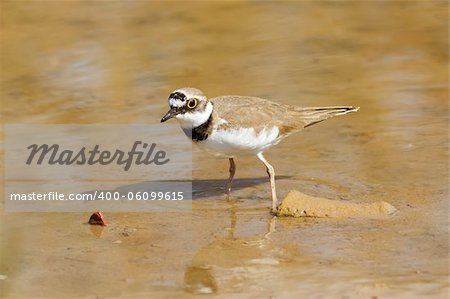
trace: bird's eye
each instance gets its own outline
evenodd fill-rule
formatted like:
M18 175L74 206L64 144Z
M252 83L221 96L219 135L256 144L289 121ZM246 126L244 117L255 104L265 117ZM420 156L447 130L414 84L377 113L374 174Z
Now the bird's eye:
M195 99L191 99L187 101L187 104L186 104L189 109L193 109L197 106L198 102L198 100L194 98Z

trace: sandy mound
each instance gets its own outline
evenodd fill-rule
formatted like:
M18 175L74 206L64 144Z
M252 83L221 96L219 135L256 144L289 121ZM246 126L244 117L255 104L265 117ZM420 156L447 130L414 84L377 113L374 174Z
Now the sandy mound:
M350 217L361 217L374 218L382 216L391 215L397 212L397 209L388 203L383 201L371 203L350 203L310 196L302 193L296 190L291 190L282 202L278 209L277 215L280 216L305 217L331 217L335 218Z

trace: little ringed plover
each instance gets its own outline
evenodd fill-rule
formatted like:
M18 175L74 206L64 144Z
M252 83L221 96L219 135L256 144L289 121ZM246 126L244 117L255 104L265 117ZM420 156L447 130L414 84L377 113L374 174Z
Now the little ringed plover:
M265 164L270 180L272 199L272 213L277 211L277 198L275 184L275 174L274 170L262 153L291 134L332 117L356 111L360 108L349 106L327 107L312 107L304 108L280 104L262 98L246 96L227 95L208 99L201 90L194 88L180 88L171 93L168 99L170 110L161 118L162 123L174 117L178 120L183 131L196 145L216 156L228 158L230 163L227 187L227 197L230 193L232 182L236 169L234 158L243 155L255 155Z

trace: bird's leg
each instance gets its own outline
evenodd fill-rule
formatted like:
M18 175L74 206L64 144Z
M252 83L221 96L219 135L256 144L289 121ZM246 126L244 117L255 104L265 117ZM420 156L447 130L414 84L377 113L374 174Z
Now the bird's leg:
M262 153L260 153L256 155L264 164L266 167L268 175L269 175L271 188L272 200L272 213L274 213L274 215L277 211L277 199L275 183L275 175L274 168L268 162L265 158Z
M234 176L236 168L233 158L229 158L230 165L229 170L229 178L228 178L226 194L227 194L227 199L229 199L231 191L232 185L232 183Z

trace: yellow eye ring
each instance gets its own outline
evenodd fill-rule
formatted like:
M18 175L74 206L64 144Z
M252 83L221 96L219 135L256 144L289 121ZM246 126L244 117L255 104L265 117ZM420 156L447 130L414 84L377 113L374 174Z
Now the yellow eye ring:
M197 106L198 102L198 100L194 98L195 99L188 100L186 105L188 105L186 106L190 109L194 109Z

